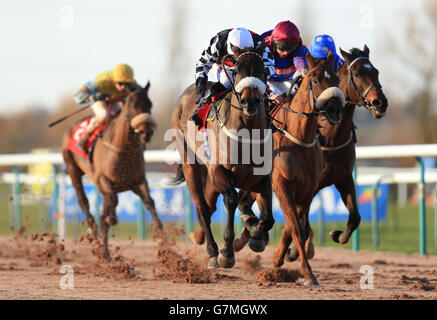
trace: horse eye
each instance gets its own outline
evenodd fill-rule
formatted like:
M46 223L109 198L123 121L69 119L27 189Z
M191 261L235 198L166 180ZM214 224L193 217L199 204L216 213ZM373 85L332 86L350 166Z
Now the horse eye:
M353 74L355 77L359 77L360 76L359 73L355 71Z
M318 80L314 79L313 81L314 85L318 85L319 84Z

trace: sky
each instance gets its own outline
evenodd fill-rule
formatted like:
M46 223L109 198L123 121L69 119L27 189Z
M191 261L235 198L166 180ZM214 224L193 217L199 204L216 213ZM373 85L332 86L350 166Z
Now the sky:
M111 70L117 63L129 63L134 69L136 78L140 84L151 81L151 99L166 90L167 80L177 78L186 86L193 82L195 65L201 53L208 45L210 38L217 32L230 27L245 27L258 33L272 29L279 21L288 20L294 21L303 32L308 32L314 35L323 33L333 35L337 45L347 50L353 47L362 47L366 43L370 49L372 61L380 70L382 84L384 79L383 60L379 52L381 45L381 33L388 28L396 28L398 24L398 13L407 7L416 8L420 1L394 0L355 0L288 0L266 1L252 0L232 1L228 0L216 1L186 0L187 20L184 26L185 45L181 53L187 70L184 74L175 74L167 69L168 45L172 40L170 11L171 0L140 1L128 0L124 1L48 0L1 0L0 8L0 115L7 115L32 106L40 106L53 111L61 100L72 95L77 88L103 71ZM308 9L305 21L301 21L302 1L306 1Z

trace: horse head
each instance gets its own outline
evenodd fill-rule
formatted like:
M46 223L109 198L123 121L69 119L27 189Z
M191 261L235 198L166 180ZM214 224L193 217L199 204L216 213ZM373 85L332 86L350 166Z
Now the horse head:
M254 118L260 114L260 109L261 105L264 101L263 99L266 88L265 81L264 63L261 55L255 52L249 51L240 54L236 62L235 73L235 91L240 106L243 110L242 116L246 121Z
M369 56L369 48L365 45L363 50L356 48L351 49L349 53L344 51L340 47L340 51L347 65L347 71L348 75L347 86L344 91L348 100L354 104L365 107L370 110L374 118L380 118L384 116L388 105L387 100L383 92L378 78L379 72L370 61Z
M334 69L335 57L330 50L326 59L322 60L318 60L314 58L308 53L306 57L307 59L309 70L303 81L308 80L308 102L313 109L313 113L317 115L324 116L332 124L336 124L341 121L345 102L344 96L342 92L338 87L339 83L339 79L333 70Z
M142 143L148 143L153 135L155 129L157 125L151 113L152 103L148 96L148 91L150 87L150 82L148 82L144 88L138 88L129 94L126 100L126 102L122 108L129 123L134 133L134 134L138 135Z

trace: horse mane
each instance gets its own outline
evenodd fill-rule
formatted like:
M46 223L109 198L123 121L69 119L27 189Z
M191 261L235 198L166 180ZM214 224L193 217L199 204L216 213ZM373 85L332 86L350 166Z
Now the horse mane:
M363 51L358 48L353 48L349 50L349 52L353 57L353 59L355 59L359 57L364 57L362 56L368 57L368 55L364 52L366 51Z

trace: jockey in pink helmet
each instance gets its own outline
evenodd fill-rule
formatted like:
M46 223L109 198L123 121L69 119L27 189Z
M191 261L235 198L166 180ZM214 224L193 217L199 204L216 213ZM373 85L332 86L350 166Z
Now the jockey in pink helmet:
M272 92L271 97L278 103L282 102L282 95L287 93L290 88L291 82L296 76L305 74L308 69L308 64L306 60L306 55L308 51L307 47L302 44L302 40L298 29L295 24L287 20L277 24L274 29L266 32L261 35L265 40L266 44L272 53L274 58L275 68L275 74L269 79L268 84Z

